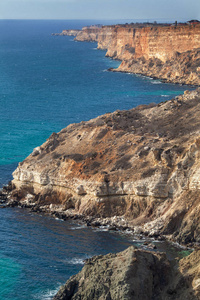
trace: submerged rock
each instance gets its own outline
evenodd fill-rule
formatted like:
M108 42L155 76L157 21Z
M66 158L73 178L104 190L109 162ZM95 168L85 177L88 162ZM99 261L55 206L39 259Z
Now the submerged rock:
M176 262L170 263L164 254L138 250L133 247L129 247L128 249L117 254L110 254L103 256L97 256L87 260L82 270L76 275L70 278L53 299L56 300L106 300L153 300L184 299L191 300L200 299L200 285L199 281L200 275L200 251L193 252L190 256Z

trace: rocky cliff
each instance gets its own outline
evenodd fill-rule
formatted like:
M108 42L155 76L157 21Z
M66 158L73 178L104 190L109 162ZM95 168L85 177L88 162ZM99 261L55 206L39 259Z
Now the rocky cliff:
M87 260L81 272L76 275L71 277L67 282L60 290L54 298L54 300L73 300L77 299L88 300L135 300L166 300L179 299L196 300L200 299L200 251L195 251L188 257L176 262L170 263L164 253L154 253L142 251L130 247L126 250L117 254L109 254L105 256L98 256Z
M59 210L64 216L75 215L99 218L102 223L134 228L135 232L144 232L152 236L165 235L169 238L182 243L200 243L200 229L199 225L200 213L200 174L199 170L200 144L200 89L192 92L185 91L184 95L160 104L142 105L128 111L119 111L101 116L90 121L70 125L59 133L53 133L50 137L42 146L38 147L21 163L13 174L13 189L9 197L15 200L17 205L22 205L54 213Z
M168 24L159 25L155 24L126 24L128 25L105 26L101 28L93 26L94 27L85 27L77 34L75 39L79 41L98 41L98 49L102 49L107 50L106 56L123 61L120 66L116 71L130 72L163 79L164 81L185 84L200 85L200 24L191 25L187 24L170 25Z
M195 26L187 25L181 25L175 26L171 25L165 26L160 25L144 27L141 28L136 26L126 25L107 26L103 27L98 36L98 47L104 49L108 49L107 55L122 60L126 60L130 58L130 56L136 58L143 57L147 60L152 58L156 58L164 62L170 59L174 54L174 52L178 52L183 53L200 47L200 24Z

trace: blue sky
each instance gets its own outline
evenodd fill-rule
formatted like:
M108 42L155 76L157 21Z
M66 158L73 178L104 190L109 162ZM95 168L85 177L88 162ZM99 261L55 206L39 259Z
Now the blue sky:
M160 18L182 21L180 20L200 19L200 0L0 0L0 19L134 19L157 20Z

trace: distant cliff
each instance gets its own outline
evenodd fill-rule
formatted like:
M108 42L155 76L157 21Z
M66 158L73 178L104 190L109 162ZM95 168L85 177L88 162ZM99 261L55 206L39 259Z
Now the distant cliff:
M98 49L102 49L107 50L106 56L121 60L122 62L120 66L116 71L129 72L150 76L162 79L165 81L170 82L185 84L200 85L200 24L197 23L193 25L189 24L168 25L142 24L121 25L97 27L85 27L77 34L75 39L79 41L98 41Z

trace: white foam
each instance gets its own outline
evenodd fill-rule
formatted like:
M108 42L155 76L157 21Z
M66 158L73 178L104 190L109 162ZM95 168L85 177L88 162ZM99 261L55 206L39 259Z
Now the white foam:
M81 229L86 228L86 225L82 224L84 225L80 225L69 228L72 230L77 230Z
M161 81L155 80L151 81L152 84L161 84Z
M84 265L85 262L83 262L87 259L91 258L93 255L85 255L82 257L76 257L69 259L65 258L67 259L61 260L62 263L70 265Z
M84 265L84 262L85 258L74 258L70 260L67 260L67 263L73 265L79 265L77 264L81 265Z
M38 295L35 296L34 299L43 300L50 300L55 296L59 289L61 285L60 283L59 286L57 288L50 290L52 289L49 289L43 292Z
M160 95L163 97L169 97L169 95Z
M101 232L105 231L108 231L109 230L109 226L102 226L104 225L97 227L93 228L93 230L98 231L103 231Z

